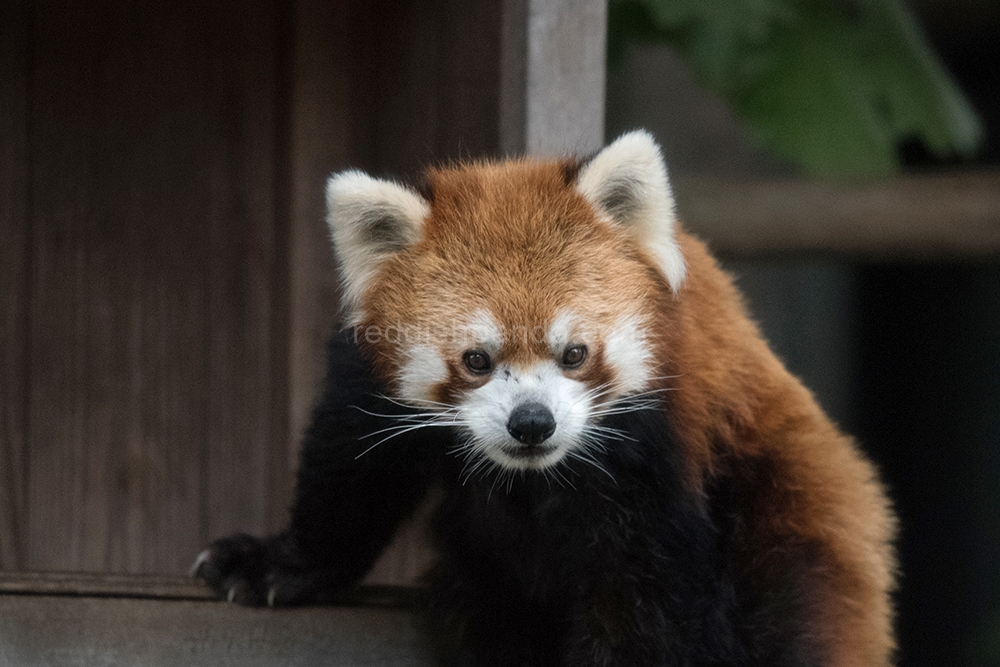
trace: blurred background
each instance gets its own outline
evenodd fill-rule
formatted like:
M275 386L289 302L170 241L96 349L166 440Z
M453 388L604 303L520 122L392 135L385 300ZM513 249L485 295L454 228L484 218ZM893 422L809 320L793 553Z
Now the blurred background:
M9 0L0 11L0 571L183 574L202 543L233 530L268 532L285 524L299 436L321 376L323 342L336 323L337 284L322 218L322 185L329 172L352 166L409 180L434 160L593 148L631 128L648 127L664 146L685 225L706 239L745 291L749 306L777 352L881 467L901 518L900 665L1000 665L1000 4L993 0L666 0L550 3L583 35L584 53L586 103L570 96L554 109L597 137L560 144L532 135L531 65L550 61L511 42L533 44L530 18L545 2L259 0L204 2ZM416 527L407 527L371 577L376 582L409 583L429 555Z

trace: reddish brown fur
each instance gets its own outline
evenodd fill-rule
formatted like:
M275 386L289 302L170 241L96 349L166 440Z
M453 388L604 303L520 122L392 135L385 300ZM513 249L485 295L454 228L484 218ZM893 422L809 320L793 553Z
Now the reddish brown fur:
M591 205L566 182L566 165L525 161L433 171L429 174L434 196L422 241L387 261L363 304L367 324L385 326L400 322L449 323L482 307L506 327L548 325L559 308L572 308L608 324L624 312L638 313L652 323L656 356L662 365L653 376L669 376L671 418L686 450L688 486L693 494L702 494L712 476L724 472L739 477L744 467L765 465L769 483L755 487L753 507L745 508L754 560L745 564L752 577L779 567L798 544L816 549L821 566L813 596L813 632L823 640L830 666L888 665L894 648L889 595L896 566L891 546L896 524L873 467L824 415L809 392L779 363L746 315L739 295L699 241L679 230L676 234L688 266L687 280L676 295L625 230L597 222ZM515 364L551 354L544 341L523 340L504 348L505 359ZM373 350L384 375L391 379L399 362L393 350L383 344ZM453 369L451 386L441 389L450 396L475 382ZM605 382L607 370L594 363L586 382ZM456 348L449 363L455 365L461 350Z
M757 522L753 537L760 570L780 566L788 544L819 545L825 575L815 591L816 631L825 640L831 665L888 665L894 648L891 605L888 595L895 573L895 559L891 545L897 527L875 470L850 439L840 433L819 408L812 396L772 353L749 318L730 279L716 265L701 243L680 231L678 235L689 269L688 279L677 300L676 320L667 327L674 335L665 341L661 354L673 359L679 376L671 397L673 418L687 448L691 486L696 490L714 473L764 459L774 471L771 485L759 489L758 506L747 510Z

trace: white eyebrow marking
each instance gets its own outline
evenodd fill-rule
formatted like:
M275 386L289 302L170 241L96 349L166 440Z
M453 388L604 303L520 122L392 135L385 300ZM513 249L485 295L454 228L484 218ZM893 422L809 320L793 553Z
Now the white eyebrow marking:
M615 372L618 390L624 394L646 390L651 377L651 368L653 357L643 320L638 316L627 316L618 320L605 341L605 360Z
M456 328L457 338L463 348L467 349L477 347L492 355L498 354L502 347L504 340L503 328L496 320L491 313L484 309L479 309L471 317Z
M559 355L570 342L582 342L572 337L582 335L579 330L582 319L579 315L568 311L562 311L557 314L549 328L547 335L547 340L551 350L554 355Z

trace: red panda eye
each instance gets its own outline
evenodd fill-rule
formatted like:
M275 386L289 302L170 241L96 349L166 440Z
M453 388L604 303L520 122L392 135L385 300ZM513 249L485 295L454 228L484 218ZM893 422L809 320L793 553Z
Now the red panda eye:
M463 356L463 361L467 369L474 374L481 375L490 372L492 368L489 355L482 351L478 350L469 350Z
M562 357L562 366L569 369L578 368L585 360L587 356L587 347L584 345L575 345L566 348Z

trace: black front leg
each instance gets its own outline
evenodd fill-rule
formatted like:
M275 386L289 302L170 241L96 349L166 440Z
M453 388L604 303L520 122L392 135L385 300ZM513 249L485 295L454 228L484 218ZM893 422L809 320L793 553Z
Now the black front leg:
M447 450L452 434L444 427L430 427L397 433L396 427L412 425L413 412L385 398L368 365L359 355L354 345L339 334L330 345L330 365L324 394L314 411L312 422L304 438L290 523L282 534L261 538L240 534L217 540L199 555L194 572L229 600L246 605L328 603L367 572L402 522L424 498L434 476L439 455Z

